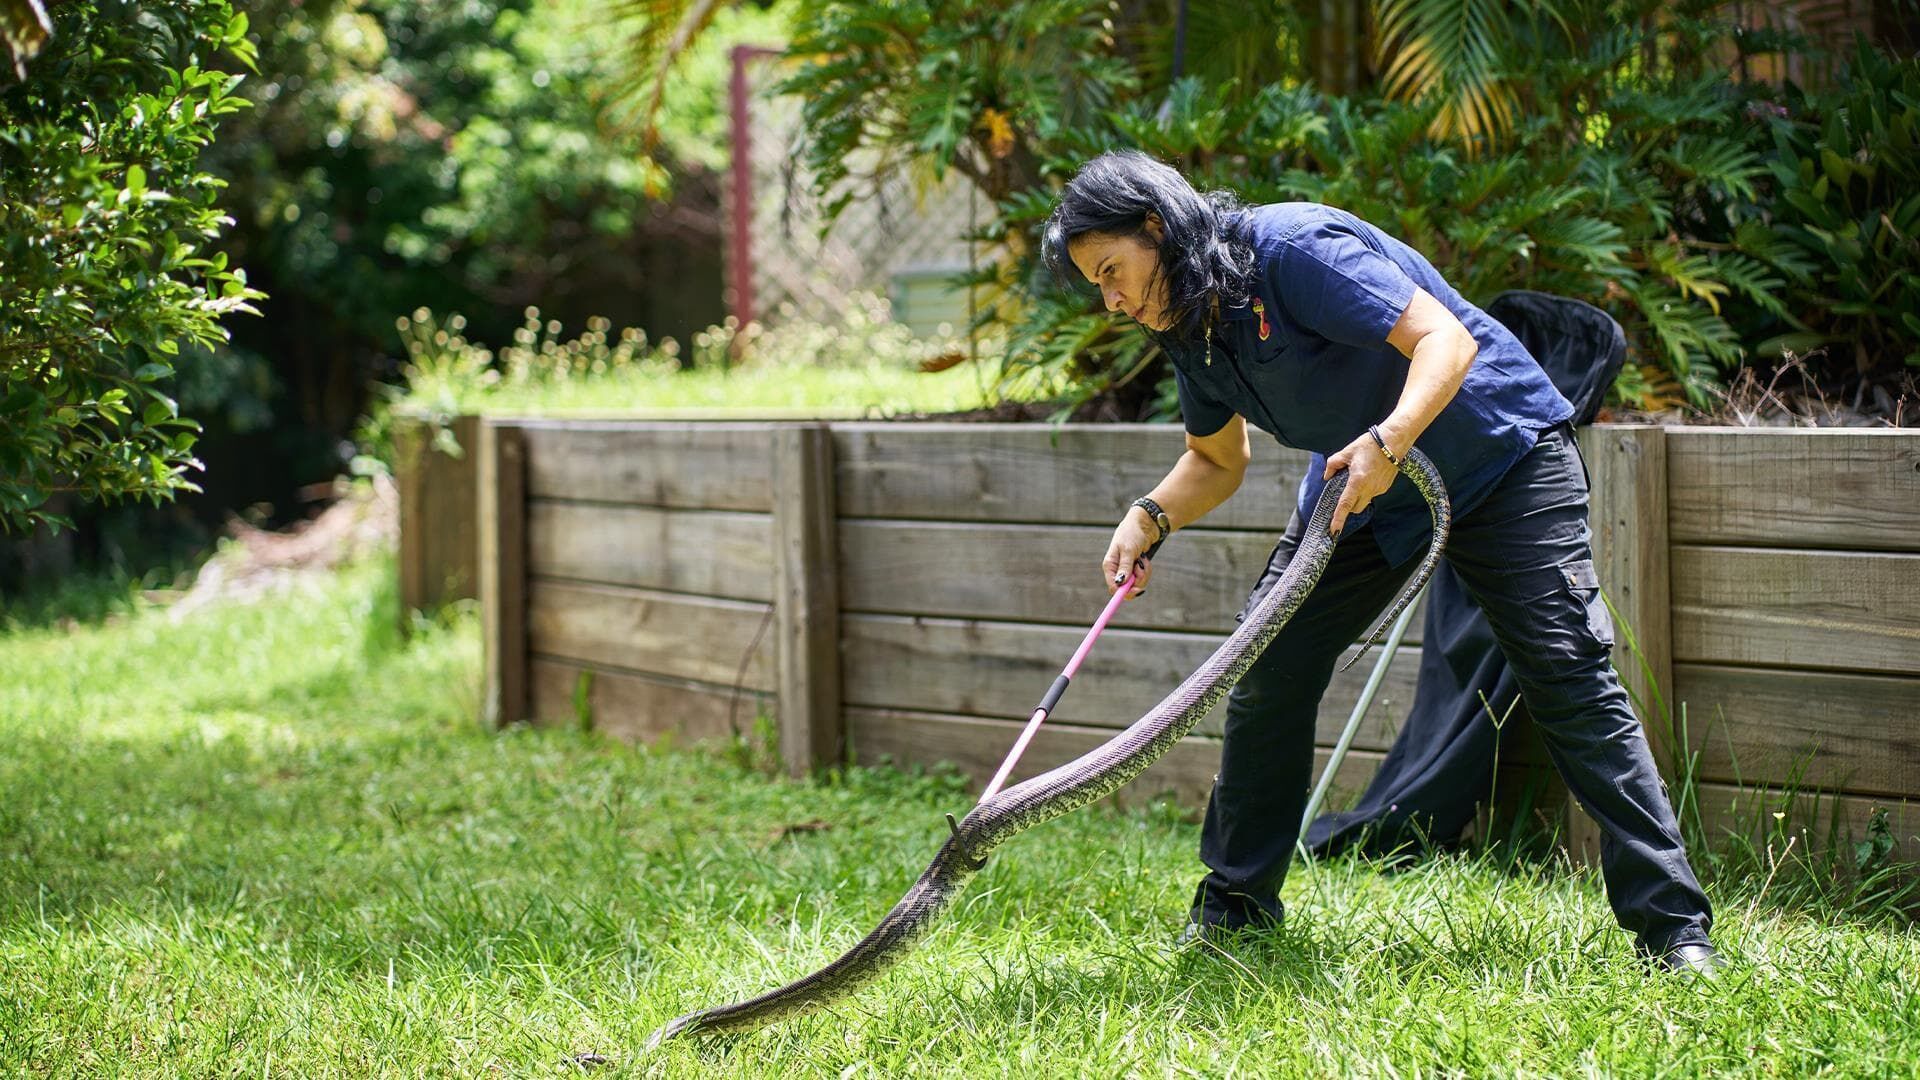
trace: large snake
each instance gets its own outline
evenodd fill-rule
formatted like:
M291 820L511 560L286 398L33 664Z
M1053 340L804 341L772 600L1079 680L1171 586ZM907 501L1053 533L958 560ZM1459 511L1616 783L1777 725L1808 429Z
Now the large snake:
M1296 553L1274 586L1252 609L1226 641L1158 705L1106 743L1072 761L1006 789L978 804L956 824L949 815L951 834L920 878L867 936L821 970L750 1000L688 1013L657 1029L646 1046L650 1051L669 1038L694 1032L744 1032L829 1003L854 991L903 957L999 846L1021 832L1111 794L1145 770L1190 731L1241 678L1307 597L1327 566L1336 543L1328 529L1348 476L1343 470L1327 482ZM1413 449L1399 465L1427 500L1433 519L1433 540L1423 562L1347 666L1359 659L1418 593L1440 558L1449 531L1451 508L1441 478L1429 458Z

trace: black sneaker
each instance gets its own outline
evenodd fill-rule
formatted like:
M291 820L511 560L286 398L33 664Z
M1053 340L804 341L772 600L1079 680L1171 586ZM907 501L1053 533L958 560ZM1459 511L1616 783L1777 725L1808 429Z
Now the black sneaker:
M1217 946L1228 931L1223 927L1217 924L1189 920L1177 937L1173 946L1176 951L1182 951L1205 943Z
M1701 942L1677 945L1651 959L1656 970L1683 977L1714 980L1730 966L1709 943Z
M1282 926L1279 920L1265 919L1255 922L1236 925L1195 920L1190 918L1173 943L1174 950L1185 950L1203 944L1217 948L1276 931Z

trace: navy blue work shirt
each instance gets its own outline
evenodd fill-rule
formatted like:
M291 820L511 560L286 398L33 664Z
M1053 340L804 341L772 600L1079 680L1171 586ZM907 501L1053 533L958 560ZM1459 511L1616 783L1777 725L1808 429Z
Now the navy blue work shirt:
M1185 430L1198 437L1216 433L1237 413L1289 446L1313 452L1312 464L1297 493L1301 516L1309 517L1322 489L1326 459L1386 418L1399 402L1410 362L1386 338L1420 287L1446 306L1472 334L1480 347L1459 391L1414 444L1432 459L1446 484L1455 514L1468 513L1535 443L1540 432L1573 417L1573 408L1511 331L1459 295L1422 255L1348 212L1315 203L1279 203L1252 208L1244 215L1256 261L1251 300L1245 307L1224 309L1213 331L1211 351L1200 346L1171 349ZM1346 528L1369 524L1383 553L1393 566L1425 551L1431 529L1430 512L1412 482L1397 481Z

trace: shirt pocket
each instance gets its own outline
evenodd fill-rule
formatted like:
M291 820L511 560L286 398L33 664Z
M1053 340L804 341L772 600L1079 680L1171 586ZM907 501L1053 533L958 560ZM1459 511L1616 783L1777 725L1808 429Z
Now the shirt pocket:
M1292 343L1285 335L1275 333L1266 341L1254 341L1249 360L1253 365L1264 368L1288 358Z

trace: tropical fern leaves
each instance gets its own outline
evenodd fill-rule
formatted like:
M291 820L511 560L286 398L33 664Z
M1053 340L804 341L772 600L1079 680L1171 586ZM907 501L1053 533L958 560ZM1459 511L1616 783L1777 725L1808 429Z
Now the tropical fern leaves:
M1200 187L1229 187L1250 202L1302 197L1340 205L1376 222L1428 256L1470 299L1521 286L1591 298L1626 325L1636 356L1618 391L1642 408L1707 403L1719 375L1758 349L1841 344L1865 365L1884 355L1920 354L1920 104L1920 70L1913 61L1856 60L1862 83L1828 104L1766 102L1728 79L1722 57L1737 48L1715 0L1338 0L1373 6L1378 92L1333 98L1315 92L1306 51L1315 5L1294 0L1190 1L1188 76L1171 79L1164 9L1120 0L796 0L784 90L804 99L807 165L831 205L888 170L962 171L999 210L980 236L987 257L973 279L987 319L1008 336L1006 378L1047 380L1083 397L1154 369L1151 340L1089 312L1084 298L1053 291L1033 265L1033 241L1061 179L1098 151L1134 146L1180 167ZM648 59L653 103L675 56L727 0L618 0L620 12L646 28L632 47Z
M1084 123L1138 86L1134 71L1116 55L1110 5L1102 0L910 0L884 5L838 0L802 0L796 11L796 36L787 53L800 62L780 89L801 96L808 135L807 159L822 190L848 179L862 159L877 167L899 166L914 158L939 171L954 167L976 181L990 198L1002 198L1039 180L1038 163L1047 149L1071 138L1070 126Z
M1556 5L1546 0L1517 5L1507 0L1379 0L1376 6L1378 60L1383 64L1382 87L1390 98L1436 107L1429 129L1436 140L1461 142L1473 154L1482 146L1495 147L1511 132L1520 105L1508 74L1520 20L1529 12L1561 21Z

